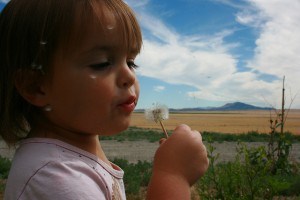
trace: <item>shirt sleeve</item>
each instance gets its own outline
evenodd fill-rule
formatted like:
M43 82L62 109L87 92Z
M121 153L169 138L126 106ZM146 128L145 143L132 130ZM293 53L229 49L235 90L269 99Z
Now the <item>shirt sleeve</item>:
M108 187L103 179L97 174L93 168L87 165L80 165L72 163L66 163L50 162L38 170L28 181L19 199L22 200L41 200L39 199L48 200L83 200L81 199L88 200L110 199L110 193Z

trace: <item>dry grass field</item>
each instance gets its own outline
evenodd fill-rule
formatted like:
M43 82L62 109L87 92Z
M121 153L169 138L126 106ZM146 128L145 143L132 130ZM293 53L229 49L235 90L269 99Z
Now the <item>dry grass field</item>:
M173 130L177 125L182 124L188 124L193 129L200 131L206 131L224 133L232 133L237 134L242 133L246 133L250 131L257 131L260 133L270 133L270 115L274 120L276 116L275 111L210 111L208 112L178 113L170 113L169 119L163 122L167 130ZM289 131L294 134L300 135L300 110L299 109L295 110L290 110L285 124L285 131ZM133 113L132 119L131 126L146 128L160 128L159 124L146 120L143 113Z

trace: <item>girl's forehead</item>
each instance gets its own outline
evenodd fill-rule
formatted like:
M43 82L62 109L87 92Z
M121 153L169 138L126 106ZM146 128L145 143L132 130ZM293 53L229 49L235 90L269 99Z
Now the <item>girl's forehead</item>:
M73 29L70 34L69 41L67 44L68 52L69 52L75 49L80 49L86 51L96 46L112 47L132 53L135 52L136 54L140 51L141 41L140 37L136 37L137 34L131 26L135 26L135 24L127 18L122 17L117 13L103 5L94 6L89 14L79 12L74 21Z
M87 27L88 32L86 30L84 35L83 33L80 40L76 40L76 38L74 38L72 46L67 53L71 56L79 56L77 57L86 56L97 55L101 52L102 53L107 52L109 55L113 55L110 53L118 53L116 54L123 53L132 54L133 49L129 50L125 45L125 44L119 36L118 28L116 27L111 27L105 28L106 30L105 31L103 27L91 26L93 27Z
M111 24L107 24L107 27L100 27L94 26L82 36L82 39L78 46L78 50L83 53L85 53L94 52L99 50L104 51L114 50L115 51L128 51L127 48L121 38L117 27L115 25Z

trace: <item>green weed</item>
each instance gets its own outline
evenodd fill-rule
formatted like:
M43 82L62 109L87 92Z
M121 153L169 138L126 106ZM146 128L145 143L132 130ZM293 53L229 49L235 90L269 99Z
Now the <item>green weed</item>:
M162 132L158 128L157 130L153 129L147 129L134 127L130 127L124 131L119 134L111 136L101 136L101 140L106 140L129 141L138 141L145 140L151 142L155 142L159 141L163 137L164 137ZM212 140L216 142L222 142L226 141L231 142L269 142L270 135L266 133L260 133L253 131L246 133L236 134L232 134L228 133L228 134L212 132L207 132L205 131L201 133L204 141ZM300 142L300 135L294 135L289 132L285 132L285 138L293 143ZM274 140L280 140L280 134L275 132L274 136ZM170 135L173 133L169 130L168 133Z
M11 161L8 159L1 156L0 157L0 193L3 193L5 188L5 179L7 179L11 165Z
M208 156L210 159L210 167L206 173L197 184L197 189L202 199L243 199L247 200L258 199L272 199L276 196L298 196L299 194L300 177L299 170L299 163L292 167L284 165L280 167L286 167L289 169L280 168L275 175L271 170L273 166L272 159L268 159L268 153L265 146L262 146L254 148L248 148L245 144L240 144L237 150L238 153L236 159L232 162L216 164L219 155L214 153L215 149L210 142L207 146ZM297 170L289 170L293 168Z
M113 162L123 169L125 173L124 179L124 183L125 185L127 195L135 195L139 194L141 188L143 188L147 187L148 183L149 183L152 172L152 163L151 163L144 161L139 161L136 164L130 163L126 160L122 159L114 159Z

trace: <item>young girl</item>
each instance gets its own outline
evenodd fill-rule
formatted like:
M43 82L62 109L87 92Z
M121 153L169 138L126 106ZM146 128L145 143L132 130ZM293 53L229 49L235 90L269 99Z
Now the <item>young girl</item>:
M139 88L135 73L137 66L134 61L141 48L142 40L140 28L132 11L122 0L11 0L0 15L0 135L10 145L18 145L6 186L5 200L26 199L60 200L91 199L126 199L123 181L123 171L108 160L101 147L99 136L116 134L129 126L130 116L137 103L139 95ZM147 199L189 199L191 185L204 174L208 166L206 150L202 143L201 136L197 131L192 131L187 125L179 125L168 140L162 140L154 159L153 175L148 188Z

